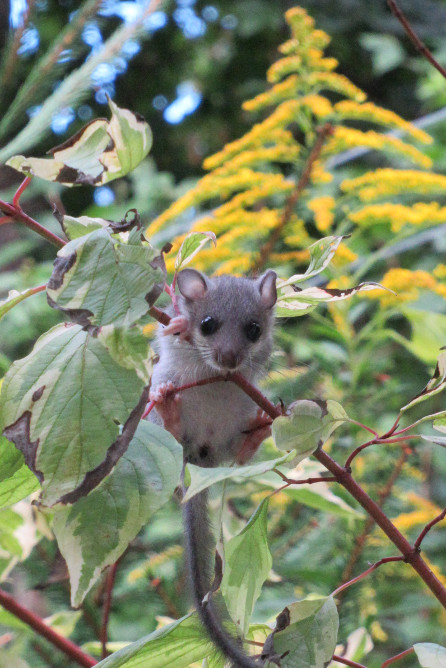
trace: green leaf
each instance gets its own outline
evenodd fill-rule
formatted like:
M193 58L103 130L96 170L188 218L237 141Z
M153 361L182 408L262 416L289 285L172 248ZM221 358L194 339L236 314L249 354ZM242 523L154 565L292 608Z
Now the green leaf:
M435 371L433 376L424 389L420 393L410 400L410 402L401 408L401 412L405 412L410 408L434 396L442 391L446 388L446 350L439 355Z
M278 288L282 288L293 283L307 280L323 271L327 267L344 237L342 236L328 236L317 241L308 247L310 254L310 262L308 267L304 274L296 274L285 281L278 281Z
M20 292L13 290L9 291L8 296L4 301L0 301L0 319L11 309L17 304L29 297L41 291L41 288L30 288Z
M396 332L393 338L403 345L414 355L423 361L425 364L432 365L436 363L438 356L438 351L445 345L446 337L446 314L425 311L405 306L401 308L401 313L409 320L411 333L409 340Z
M148 153L152 144L152 135L149 126L141 116L120 108L110 99L109 104L112 113L110 121L103 119L93 120L63 144L51 150L52 158L29 158L19 155L11 157L5 164L29 176L37 176L48 181L54 181L69 186L77 184L102 185L125 175L136 167Z
M323 668L331 658L335 649L338 629L338 616L335 603L331 597L308 597L308 598L293 604L284 609L278 619L278 626L281 630L274 631L274 653L281 655L281 668Z
M0 508L14 504L39 489L39 483L36 477L25 464L23 454L7 439L0 435L0 458L1 462L0 473Z
M151 516L170 499L180 479L183 455L182 448L170 433L153 423L141 421L126 453L121 457L111 474L91 493L70 506L55 509L53 527L61 552L67 563L70 575L72 606L78 607L87 593L100 576L105 567L115 562Z
M422 668L446 668L446 648L437 644L425 642L427 643L417 643L413 646L418 659Z
M151 350L149 340L142 334L142 328L136 325L130 328L122 328L111 325L107 325L100 328L98 335L98 339L106 349L115 362L126 369L131 369L135 370L139 378L146 384L149 382L153 368L153 362L154 354Z
M187 501L198 493L218 482L228 479L245 479L257 476L273 469L278 465L293 458L296 453L293 451L275 459L240 467L223 467L205 468L189 464L186 466L190 476L190 484L182 502Z
M261 592L262 586L272 568L272 560L267 541L267 512L269 499L264 499L242 531L227 542L224 549L225 559L225 565L221 588L229 614L234 622L239 628L243 637L246 635L254 605Z
M377 33L362 33L359 37L359 41L362 47L366 49L371 53L373 70L376 75L380 76L396 68L405 60L406 54L398 38L392 35Z
M277 417L274 421L272 427L272 435L277 448L281 450L289 450L293 447L297 452L298 462L310 455L327 440L333 431L344 422L350 420L341 405L331 400L318 402L310 400L301 400L293 403L289 408L289 415Z
M110 221L100 218L94 218L86 216L81 216L77 218L63 214L60 219L64 231L68 239L72 240L86 235L95 230L105 228L110 225Z
M187 616L159 629L98 663L97 668L156 668L185 668L208 657L211 661L220 656L212 642L203 631L203 627L195 614Z
M145 242L127 244L113 237L107 229L99 229L66 244L58 253L53 272L47 286L48 301L52 307L62 310L74 321L84 326L100 326L110 324L128 326L146 314L163 290L164 282L164 261L158 251Z
M343 290L326 288L320 288L315 286L303 289L300 288L295 285L283 284L279 284L276 312L276 317L295 317L307 314L313 310L319 303L326 303L348 299L359 292L377 289L389 290L378 283L370 282L363 282L354 287Z
M29 356L12 364L3 382L0 398L0 420L5 426L4 435L15 443L24 455L27 464L43 484L43 502L50 505L62 497L68 503L87 493L107 475L132 438L146 401L143 391L144 385L135 372L116 363L98 339L77 325L72 326L58 325L39 339Z
M192 232L187 234L181 245L175 261L175 271L178 272L185 266L195 257L208 241L211 241L215 246L217 245L216 236L213 232Z

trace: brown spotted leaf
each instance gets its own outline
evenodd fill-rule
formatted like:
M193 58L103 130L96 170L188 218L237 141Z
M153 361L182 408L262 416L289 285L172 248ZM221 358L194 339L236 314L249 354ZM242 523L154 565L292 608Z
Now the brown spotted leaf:
M163 290L165 273L162 255L147 242L141 240L139 231L135 230L117 235L112 234L111 230L101 228L71 241L59 251L54 264L54 269L47 286L48 303L54 308L64 311L71 320L85 326L101 326L111 324L129 326L146 314Z
M322 288L314 286L303 289L293 284L286 282L279 281L277 286L278 290L276 313L277 317L294 317L304 315L310 312L314 309L321 303L326 303L348 299L360 291L365 291L377 289L387 289L377 283L373 282L364 282L350 288L342 290L338 289Z
M135 168L144 158L150 150L152 142L152 133L146 121L139 115L119 107L109 99L109 104L112 114L110 121L99 119L93 120L62 145L51 150L52 158L29 158L19 155L11 157L5 164L29 176L37 176L49 181L54 181L70 186L78 184L101 185L123 176Z
M143 381L134 370L119 364L97 338L77 325L69 326L59 325L40 338L31 353L24 359L14 362L4 379L0 399L0 421L4 426L3 434L23 453L25 461L41 482L43 489L43 502L50 505L61 499L66 502L71 502L93 490L110 471L125 451L133 436L147 399Z

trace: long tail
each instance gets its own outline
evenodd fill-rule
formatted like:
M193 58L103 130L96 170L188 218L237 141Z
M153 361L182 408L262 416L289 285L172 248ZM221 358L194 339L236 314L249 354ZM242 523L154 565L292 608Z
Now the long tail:
M239 644L239 640L231 636L225 629L211 597L203 605L203 599L210 589L212 576L211 572L213 541L210 529L207 507L208 503L207 492L201 492L195 496L183 506L183 515L185 527L185 542L192 593L198 614L209 636L216 646L232 661L235 668L260 668L258 664L243 651Z

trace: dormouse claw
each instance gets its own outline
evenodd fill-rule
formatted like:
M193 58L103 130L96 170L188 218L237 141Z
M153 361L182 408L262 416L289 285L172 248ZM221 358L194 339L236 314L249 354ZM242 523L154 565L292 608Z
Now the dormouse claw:
M176 335L180 334L180 340L184 340L189 334L188 328L189 324L187 317L182 315L180 315L171 318L169 325L164 328L162 332L163 336L166 336L172 334Z

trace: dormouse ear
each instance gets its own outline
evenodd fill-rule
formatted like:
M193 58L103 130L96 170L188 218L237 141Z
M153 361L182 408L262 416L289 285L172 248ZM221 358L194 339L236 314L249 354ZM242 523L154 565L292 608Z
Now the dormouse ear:
M277 276L276 272L272 270L268 270L267 272L257 279L262 304L266 309L271 308L275 305L277 298L276 282Z
M192 301L198 300L203 298L208 288L207 282L208 280L206 276L198 271L193 269L188 268L179 272L177 276L177 285L182 296Z

